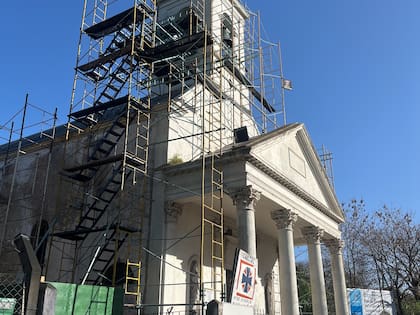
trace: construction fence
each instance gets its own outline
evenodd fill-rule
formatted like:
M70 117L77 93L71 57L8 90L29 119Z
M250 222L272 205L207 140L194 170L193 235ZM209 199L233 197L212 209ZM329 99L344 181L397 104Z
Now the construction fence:
M0 273L0 314L9 314L18 315L23 314L22 310L23 306L24 296L24 288L23 279L19 279L17 275Z

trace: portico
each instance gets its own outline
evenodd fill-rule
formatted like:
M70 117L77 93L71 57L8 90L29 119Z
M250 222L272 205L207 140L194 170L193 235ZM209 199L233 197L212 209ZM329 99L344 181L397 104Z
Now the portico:
M343 213L305 128L302 124L292 124L270 133L253 138L248 141L236 144L226 149L220 161L223 165L225 191L227 195L224 202L225 220L225 234L228 240L225 250L226 269L231 270L235 246L258 258L259 270L258 279L279 279L278 284L274 281L257 281L260 287L257 292L264 301L257 301L256 307L260 309L270 304L270 314L299 314L299 302L297 288L294 247L298 245L307 245L312 293L313 313L319 315L328 314L324 276L321 253L321 244L325 241L331 253L331 260L334 283L336 314L347 315L344 272L342 260L339 224L344 221ZM169 181L177 184L166 188L167 197L182 205L183 211L180 220L199 216L196 210L200 200L187 192L196 190L199 185L199 164L192 162L163 170ZM176 188L178 185L187 188L182 191Z

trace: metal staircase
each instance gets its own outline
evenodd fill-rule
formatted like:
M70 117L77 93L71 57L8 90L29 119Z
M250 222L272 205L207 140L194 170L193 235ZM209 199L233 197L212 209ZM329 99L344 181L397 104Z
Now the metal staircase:
M83 161L75 156L66 156L63 174L79 185L86 196L82 205L68 205L71 211L77 211L78 218L74 228L54 233L55 237L66 240L67 246L78 250L87 246L93 247L92 255L89 260L89 266L81 278L83 283L97 284L109 276L109 271L112 270L112 280L109 284L115 285L116 262L120 259L119 254L130 234L140 232L141 226L134 228L128 227L118 218L115 202L131 182L130 188L141 179L145 186L148 160L151 88L150 83L154 67L152 60L149 56L155 45L156 15L156 0L136 0L133 7L107 18L111 8L107 1L85 0L85 8L82 20L82 25L73 92L66 137L70 146L75 135L84 133L91 144L79 153L84 155ZM81 265L74 261L73 266ZM83 271L79 270L79 278Z
M86 284L99 284L104 283L108 285L116 285L121 284L124 279L120 279L121 275L117 275L116 271L119 251L124 244L131 233L135 233L139 231L128 229L128 228L113 224L105 229L102 241L99 243L91 263L92 268L87 271L85 277L82 281Z

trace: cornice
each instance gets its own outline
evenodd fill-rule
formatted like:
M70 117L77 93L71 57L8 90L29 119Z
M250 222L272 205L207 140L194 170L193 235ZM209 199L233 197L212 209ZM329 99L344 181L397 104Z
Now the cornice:
M191 173L198 170L202 168L202 159L198 157L198 159L180 164L174 165L166 165L159 168L161 170L168 176L180 175L181 174ZM223 153L220 158L215 162L216 166L221 165L219 164L225 165L226 163L239 162L245 162L250 151L250 147L241 146L230 150ZM211 160L211 156L206 156L206 166L210 166Z
M333 213L326 207L297 185L278 172L274 170L258 159L254 156L250 156L248 160L250 163L274 179L290 191L314 207L335 221L339 223L344 222L340 217Z
M233 0L234 5L235 7L245 19L249 18L249 14L247 10L241 2L242 1L237 0Z
M327 200L328 204L335 208L341 214L336 216L341 218L341 221L344 221L344 215L339 203L336 198L335 194L328 179L324 169L321 167L321 162L312 143L310 141L305 128L302 125L302 129L298 130L296 134L296 138L305 156L310 168L314 173L316 179L322 192Z
M344 217L341 217L317 200L310 194L292 181L257 158L250 154L251 148L267 139L266 135L236 147L234 146L226 149L216 164L223 164L235 162L248 162L275 180L297 196L336 222L340 223L344 222ZM322 191L326 197L328 203L342 211L332 191L325 187L330 187L325 174L316 162L320 163L318 156L314 153L313 144L309 141L303 124L294 123L282 129L282 133L288 132L293 129L299 128L296 134L296 138L302 149L309 163L311 168L314 172ZM167 176L171 176L189 173L199 170L202 166L202 159L199 159L181 164L175 165L167 165L160 168ZM206 163L210 163L210 156L206 158ZM270 138L275 135L274 131L270 136Z

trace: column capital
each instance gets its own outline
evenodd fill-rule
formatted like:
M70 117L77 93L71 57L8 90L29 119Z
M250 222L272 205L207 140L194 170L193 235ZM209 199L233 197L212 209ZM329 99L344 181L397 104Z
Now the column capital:
M274 210L271 213L271 217L275 223L278 229L292 229L294 224L297 220L298 217L297 214L292 211L293 210L282 208L284 209Z
M165 205L165 212L167 216L168 217L174 220L177 220L180 215L181 215L183 211L181 205L175 202L171 201L167 201Z
M308 243L319 243L324 234L324 230L316 226L307 226L301 229L301 230L304 237Z
M344 241L340 239L336 238L332 239L327 239L323 241L326 246L327 246L331 253L332 254L341 254L344 246Z
M260 198L261 193L252 187L252 185L249 185L244 187L232 189L230 192L230 194L232 198L235 205L244 204L244 205L248 205L250 204L255 205L255 204Z

